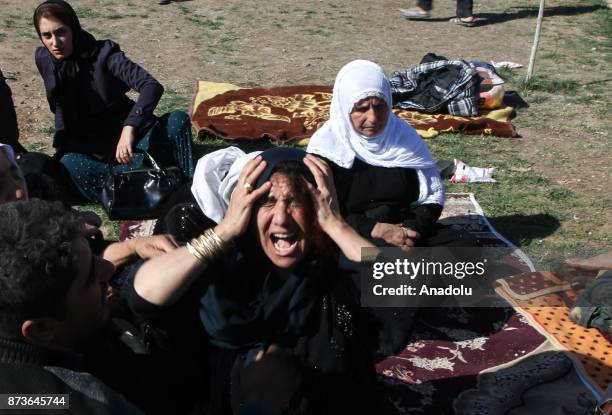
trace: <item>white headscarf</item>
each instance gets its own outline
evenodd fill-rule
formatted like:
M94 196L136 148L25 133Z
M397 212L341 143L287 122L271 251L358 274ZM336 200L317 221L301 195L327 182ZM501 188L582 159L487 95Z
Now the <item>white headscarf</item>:
M3 151L7 158L10 164L16 169L17 173L21 180L23 184L23 190L27 198L27 189L26 182L21 169L19 165L16 160L12 146L6 144L0 143L0 151Z
M307 151L324 157L345 168L352 167L355 157L373 166L424 169L434 167L435 163L425 143L412 127L398 117L391 111L392 99L389 82L380 66L368 60L354 60L343 67L337 75L334 86L329 119L311 138ZM389 114L385 128L376 136L368 137L357 132L352 125L350 115L356 102L369 97L378 97L386 102Z
M222 220L229 205L229 201L239 176L246 163L257 156L261 151L252 152L247 154L237 147L228 147L208 154L202 157L198 162L195 169L191 191L199 206L205 215L209 218L218 223Z

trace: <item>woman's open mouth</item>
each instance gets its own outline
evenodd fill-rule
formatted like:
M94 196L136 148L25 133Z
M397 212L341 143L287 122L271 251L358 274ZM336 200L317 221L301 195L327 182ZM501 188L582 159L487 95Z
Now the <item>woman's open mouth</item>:
M297 246L298 238L298 233L272 233L271 238L274 249L279 256L289 256L293 254Z

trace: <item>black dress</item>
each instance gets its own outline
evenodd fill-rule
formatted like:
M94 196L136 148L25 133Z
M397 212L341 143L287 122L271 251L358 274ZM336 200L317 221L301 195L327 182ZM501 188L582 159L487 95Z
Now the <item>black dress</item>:
M371 237L371 232L377 222L403 225L420 233L421 237L417 242L417 246L429 247L436 246L475 246L475 240L469 233L457 231L436 223L443 209L443 205L432 203L413 206L420 196L420 183L417 170L410 168L372 166L356 158L351 169L343 168L328 160L333 173L341 211L345 219L360 235L381 247L389 246L384 240ZM362 310L375 339L376 358L381 358L398 353L407 343L411 335L414 322L418 315L418 309L410 307L401 308L395 307L384 308L364 307ZM356 301L360 300L361 284L361 270L341 255L339 261L339 267L350 276L353 285L352 290L356 295Z
M385 242L371 237L371 232L377 222L395 224L400 223L405 227L421 233L421 239L417 241L417 246L475 246L475 241L469 234L455 231L436 223L444 206L434 203L429 203L413 206L411 205L419 199L420 191L420 183L416 169L395 167L388 168L370 165L356 158L351 169L343 168L330 161L328 163L332 169L341 211L346 221L361 235L379 246L387 246Z

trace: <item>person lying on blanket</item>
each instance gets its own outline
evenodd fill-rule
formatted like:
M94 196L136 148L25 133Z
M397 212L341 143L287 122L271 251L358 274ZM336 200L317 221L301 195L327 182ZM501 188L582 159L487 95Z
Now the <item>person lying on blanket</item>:
M347 222L363 236L380 246L394 246L402 248L445 245L472 246L475 241L466 233L460 233L436 224L443 208L445 189L434 161L425 143L411 126L399 118L391 111L392 99L389 82L382 68L373 62L362 60L355 60L344 66L337 75L334 86L329 120L313 135L306 151L324 157L331 165L338 193L340 208Z
M235 413L377 413L369 406L374 395L373 366L367 348L369 341L362 336L359 314L337 266L336 255L341 249L349 259L359 261L362 247L374 247L341 219L330 169L324 161L297 148L273 148L248 161L241 171L221 220L177 250L145 262L137 272L129 302L132 309L139 315L162 322L163 315L183 310L185 315L176 314L171 324L176 326L199 316L193 327L181 330L193 336L204 330L211 344L205 349L215 389L210 393L213 408L229 407L230 397ZM252 370L262 369L258 382Z

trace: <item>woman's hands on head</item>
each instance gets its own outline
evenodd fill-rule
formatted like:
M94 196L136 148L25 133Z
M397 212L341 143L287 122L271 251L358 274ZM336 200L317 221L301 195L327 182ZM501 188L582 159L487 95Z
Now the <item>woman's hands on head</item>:
M398 224L393 224L378 222L372 230L371 235L374 238L379 238L384 240L389 244L404 249L408 249L415 246L417 240L421 238L420 234L412 229L406 228Z
M272 184L268 181L255 190L255 184L258 178L264 170L266 166L266 161L260 156L258 156L246 164L241 173L231 196L228 208L223 219L214 229L215 233L226 242L230 242L245 232L248 226L253 210L253 206L258 199L269 191Z
M316 217L320 227L336 244L348 259L355 262L359 262L363 260L362 255L362 248L375 248L373 244L362 237L352 228L345 222L340 213L339 204L333 179L333 175L331 169L325 161L309 153L304 159L305 165L309 168L315 179L316 187L309 183L307 184L312 196L316 213Z
M338 200L331 170L328 164L323 160L309 153L304 159L304 163L312 173L316 183L316 187L310 183L306 182L312 196L317 216L318 223L324 232L329 233L330 227L343 222L340 212Z
M130 164L133 160L133 146L135 142L136 138L136 131L135 126L127 125L123 127L119 141L116 148L116 160L121 164Z

